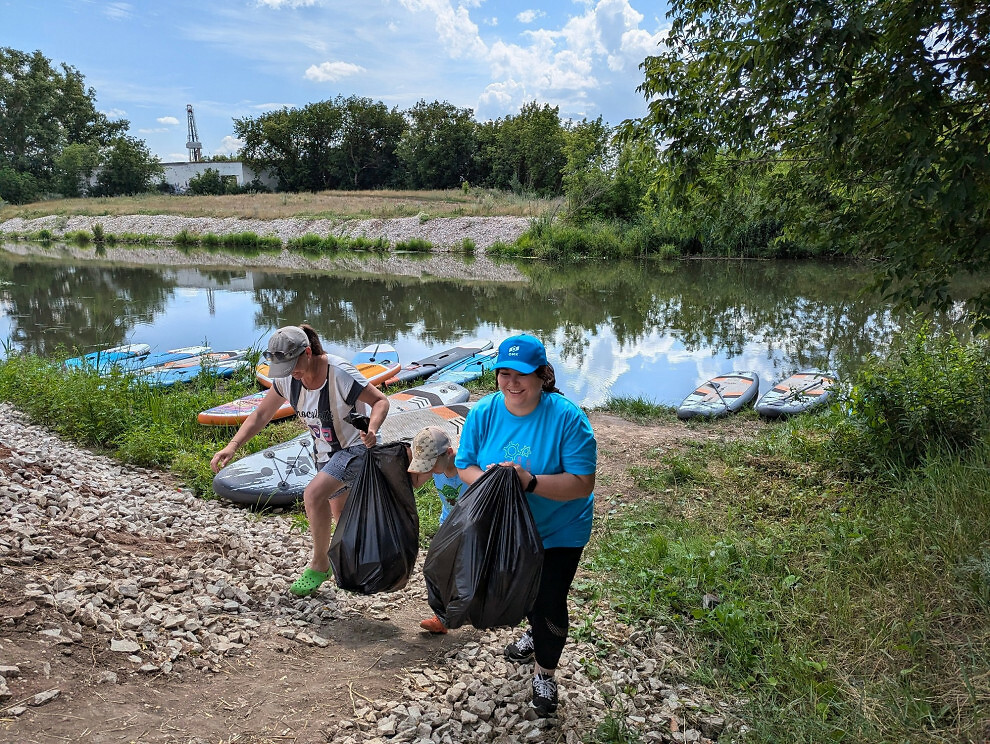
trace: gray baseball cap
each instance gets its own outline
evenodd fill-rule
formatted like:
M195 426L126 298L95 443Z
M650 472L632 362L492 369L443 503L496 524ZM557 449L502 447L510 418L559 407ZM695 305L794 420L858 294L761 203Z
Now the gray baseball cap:
M297 326L287 326L278 329L269 339L268 350L264 355L269 364L269 377L275 378L288 376L293 370L298 359L310 345L308 337L303 329Z

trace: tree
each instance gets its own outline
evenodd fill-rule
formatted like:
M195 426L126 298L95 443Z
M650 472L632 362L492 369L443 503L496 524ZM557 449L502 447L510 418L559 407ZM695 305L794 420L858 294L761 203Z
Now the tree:
M88 144L74 143L66 146L55 160L60 193L67 197L79 197L88 191L88 182L96 170L100 160L100 153L97 144Z
M162 174L163 170L158 159L151 155L144 142L127 136L120 136L114 139L105 157L97 179L96 193L103 196L132 195L150 190L153 177Z
M95 91L85 88L82 74L64 63L58 70L39 52L29 54L9 48L0 48L0 169L9 169L19 177L4 179L6 183L34 183L37 192L57 191L62 176L56 163L65 148L73 144L102 147L129 128L126 120L112 122L95 109ZM27 189L18 189L20 197L0 191L0 197L13 201L33 197Z
M397 180L397 147L405 126L405 118L395 109L389 110L384 104L354 96L345 98L339 96L333 100L309 104L301 109L285 109L267 113L257 118L234 119L235 134L244 141L242 157L254 170L270 172L277 178L280 190L296 191L303 190L315 191L342 188L372 188L386 185Z
M647 180L639 171L641 165L649 166L650 161L640 156L643 148L631 145L621 146L615 140L613 130L599 117L592 121L585 120L567 127L564 133L564 153L566 158L562 181L567 200L569 217L578 222L596 218L630 220L639 214Z
M705 0L674 0L671 9L672 27L663 49L642 64L646 80L640 88L650 102L647 117L624 123L625 138L646 137L664 147L664 158L675 173L673 193L683 196L700 187L700 175L716 164L777 163L775 191L787 195L784 234L854 246L884 258L877 284L901 304L947 309L953 301L952 276L990 270L990 153L990 7L970 0L947 0L925 3L902 0L822 0L813 4L778 0L746 0L718 4ZM974 310L990 311L990 289L971 301Z
M444 189L455 188L472 177L473 158L476 144L472 109L459 109L447 102L427 103L421 100L408 112L409 126L399 145L398 156L404 167L409 186L413 188Z
M566 157L564 153L564 133L559 117L559 109L545 104L541 106L534 101L523 105L518 115L498 122L493 167L494 187L531 191L544 195L552 195L560 193Z
M383 102L376 103L366 98L351 96L344 103L346 113L340 149L344 157L344 168L347 180L346 188L364 189L395 185L399 182L397 149L407 125L405 118L397 108L388 109Z

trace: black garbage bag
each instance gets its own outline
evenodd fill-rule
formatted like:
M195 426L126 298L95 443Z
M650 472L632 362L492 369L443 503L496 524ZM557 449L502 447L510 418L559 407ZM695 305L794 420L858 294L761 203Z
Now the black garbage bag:
M342 589L364 594L395 591L405 586L412 572L418 552L419 522L412 486L407 470L409 463L408 450L403 442L370 447L361 470L351 488L348 500L332 538L329 554L336 583Z
M538 591L543 561L543 546L524 492L513 468L495 465L467 489L433 539L424 566L429 604L445 627L453 629L468 623L479 629L517 625L532 609Z

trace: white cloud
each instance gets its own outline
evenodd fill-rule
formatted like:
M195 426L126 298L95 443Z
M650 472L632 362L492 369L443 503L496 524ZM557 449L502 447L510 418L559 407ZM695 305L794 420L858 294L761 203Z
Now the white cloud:
M475 58L484 57L487 53L487 47L478 32L478 27L471 19L467 8L460 4L455 10L448 0L399 0L402 5L412 11L431 11L436 17L435 26L440 42L447 50L452 58Z
M169 116L165 116L163 117L159 117L156 121L161 124L174 126L179 124L179 120L175 117Z
M136 131L141 134L150 134L163 133L171 130L167 127L161 127L157 128L140 128Z
M223 138L219 147L214 152L214 154L221 155L231 155L237 152L244 144L243 140L241 140L231 135L228 135Z
M295 104L287 103L280 103L270 102L268 103L264 103L251 105L250 108L257 110L265 111L280 110L284 108L291 109L296 108Z
M259 6L266 6L276 10L286 7L295 8L312 6L317 4L317 0L257 0Z
M127 112L122 109L114 108L102 113L109 118L121 118L127 115Z
M337 62L325 62L318 65L312 65L305 71L305 78L318 82L333 82L348 76L367 71L363 67L347 62L335 61Z
M133 15L133 7L130 3L120 2L109 2L102 5L102 11L104 15L112 20L125 20L129 18Z
M600 112L608 91L641 63L646 56L653 54L666 32L654 16L644 28L644 15L633 8L629 0L587 0L577 3L581 13L570 17L560 26L539 27L540 22L546 23L545 12L535 9L522 10L515 19L529 26L516 37L484 39L463 5L454 8L451 0L398 0L410 11L429 13L434 16L439 39L449 58L468 57L488 66L490 79L479 99L478 114L483 117L512 113L524 103L534 100L559 106L564 116L593 116ZM483 24L492 26L495 19L486 19Z
M538 18L546 16L545 11L539 10L528 9L517 14L516 18L520 23L529 24Z

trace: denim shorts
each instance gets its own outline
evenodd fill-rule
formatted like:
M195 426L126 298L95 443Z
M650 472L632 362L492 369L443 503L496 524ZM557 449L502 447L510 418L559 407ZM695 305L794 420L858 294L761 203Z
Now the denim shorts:
M320 467L320 472L324 473L349 486L353 483L363 464L368 448L362 443L338 451L332 454L329 460Z

